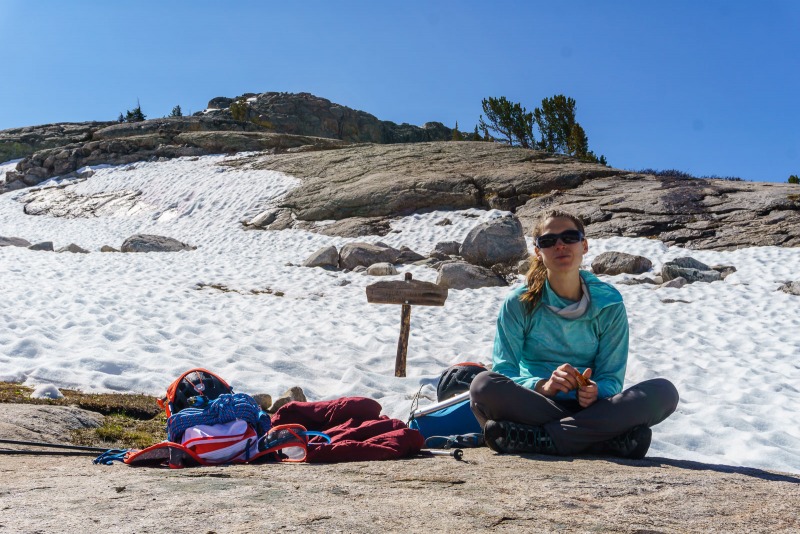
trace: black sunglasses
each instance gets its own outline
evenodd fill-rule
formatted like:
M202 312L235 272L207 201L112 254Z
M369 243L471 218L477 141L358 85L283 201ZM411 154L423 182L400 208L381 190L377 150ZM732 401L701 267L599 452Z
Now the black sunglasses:
M578 243L584 239L584 234L578 230L568 230L558 234L547 234L539 236L535 240L536 246L541 249L549 248L555 246L560 238L562 242L567 245Z

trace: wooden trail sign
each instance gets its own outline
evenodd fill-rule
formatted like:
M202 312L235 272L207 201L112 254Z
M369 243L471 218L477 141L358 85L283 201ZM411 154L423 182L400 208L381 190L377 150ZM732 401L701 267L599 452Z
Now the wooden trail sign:
M396 359L395 372L395 377L405 377L408 341L410 330L410 319L411 305L443 306L448 294L448 290L434 283L418 281L413 281L411 273L405 273L405 281L387 281L374 283L366 288L367 299L369 303L384 304L402 304L401 321L401 328Z

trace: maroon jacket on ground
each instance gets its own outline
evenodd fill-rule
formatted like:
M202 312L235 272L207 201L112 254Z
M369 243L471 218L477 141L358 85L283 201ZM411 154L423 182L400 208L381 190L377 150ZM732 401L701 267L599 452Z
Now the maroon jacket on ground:
M404 422L380 415L381 407L377 401L361 397L346 397L329 401L313 402L290 402L279 409L272 418L273 426L292 423L303 425L307 430L321 431L330 436L332 444L316 445L322 438L312 438L309 443L307 458L307 462L330 462L363 461L396 459L416 455L424 445L424 438L417 430L409 429Z

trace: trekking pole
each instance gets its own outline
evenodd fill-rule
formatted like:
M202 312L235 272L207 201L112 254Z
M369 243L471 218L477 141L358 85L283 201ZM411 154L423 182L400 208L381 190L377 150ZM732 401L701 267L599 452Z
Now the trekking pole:
M85 446L67 445L63 444L40 442L25 441L5 439L0 439L0 443L4 443L16 445L20 445L42 447L87 451L104 452L110 450L107 448Z
M74 451L56 450L52 451L44 450L24 450L0 449L0 455L8 454L9 455L49 455L72 456L97 456L97 451Z
M428 455L437 456L448 456L452 457L458 461L461 461L463 458L463 450L461 449L444 450L432 449L426 449L421 451L423 453Z

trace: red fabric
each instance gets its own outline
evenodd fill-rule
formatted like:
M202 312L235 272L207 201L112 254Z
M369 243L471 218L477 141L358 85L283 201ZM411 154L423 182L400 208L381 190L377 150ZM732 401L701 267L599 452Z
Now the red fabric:
M279 409L272 418L273 426L292 423L303 425L306 429L323 432L331 437L331 444L317 445L322 438L313 438L309 443L307 454L307 462L332 462L385 460L402 458L417 454L424 445L424 439L420 432L409 428L401 421L380 415L381 405L374 400L361 397L346 397L329 401L313 402L290 402Z

